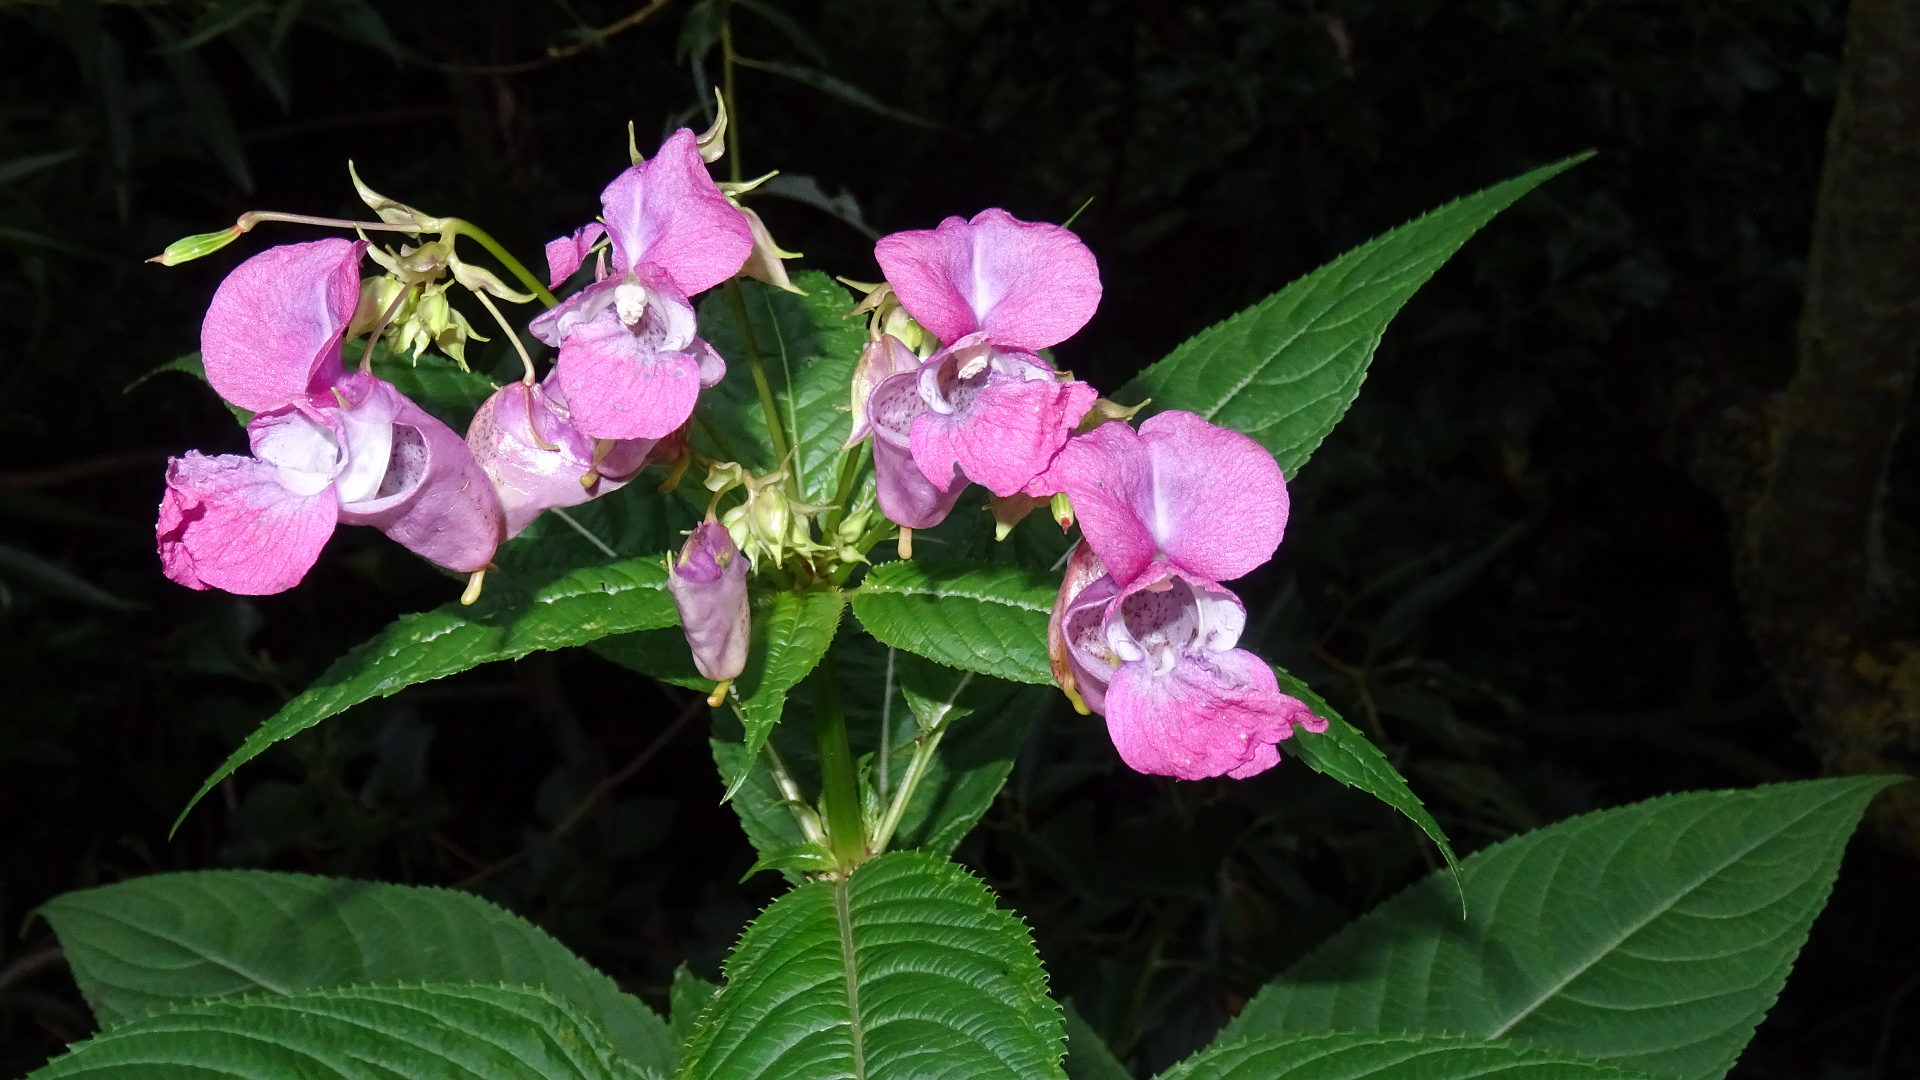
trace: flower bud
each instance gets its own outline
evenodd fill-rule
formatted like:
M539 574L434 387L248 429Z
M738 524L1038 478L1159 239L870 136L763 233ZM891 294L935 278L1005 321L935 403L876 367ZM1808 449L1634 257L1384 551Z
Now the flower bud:
M710 521L697 527L690 535L676 565L670 560L668 586L697 669L707 678L722 682L739 676L744 669L750 637L750 617L746 584L747 564L725 527Z

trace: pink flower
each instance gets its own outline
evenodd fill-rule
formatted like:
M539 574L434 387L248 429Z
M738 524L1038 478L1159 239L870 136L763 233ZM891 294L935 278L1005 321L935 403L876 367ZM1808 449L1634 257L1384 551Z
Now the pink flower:
M1215 582L1183 572L1160 560L1123 587L1109 574L1085 541L1075 551L1050 627L1050 648L1056 673L1095 712L1105 716L1110 736L1124 761L1137 771L1191 780L1214 776L1249 777L1279 764L1277 744L1292 735L1294 724L1318 733L1328 726L1299 701L1280 692L1272 670L1255 655L1235 647L1246 622L1239 598Z
M700 387L714 385L726 371L723 359L695 334L695 312L687 298L735 276L750 255L754 240L747 222L718 189L707 172L692 131L683 128L668 139L654 159L624 170L601 194L607 234L611 241L612 264L608 275L533 320L528 330L560 351L555 371L580 433L592 439L659 439L680 426L690 415ZM557 283L576 270L599 234L593 224L548 245L550 278Z
M746 580L748 565L724 525L709 520L692 531L677 563L669 558L668 590L674 602L697 669L707 678L720 681L733 679L743 672L749 646L750 616Z
M1069 230L1050 224L1021 222L1001 209L987 209L968 221L950 217L935 229L895 233L879 240L875 254L903 308L947 346L919 368L918 392L926 407L912 419L909 440L912 456L925 478L944 494L963 476L1005 497L1027 488L1051 463L1098 395L1083 382L1065 382L1036 352L1073 335L1091 316L1102 293L1093 254Z
M505 516L505 537L516 536L547 508L574 506L619 489L642 469L656 440L594 440L583 435L574 423L563 392L552 375L542 384L511 383L499 389L480 406L470 424L465 442L493 484Z
M1270 454L1250 437L1209 423L1191 412L1168 411L1147 419L1137 432L1123 423L1108 423L1071 440L1036 486L1067 491L1086 540L1118 583L1126 587L1160 554L1176 569L1199 578L1221 581L1243 576L1271 558L1281 539L1289 511L1284 477Z
M271 249L246 261L221 283L203 324L202 345L209 381L230 402L257 412L248 427L253 456L206 457L194 451L171 461L155 534L166 576L189 587L258 595L283 591L305 577L337 523L372 525L415 552L445 567L470 573L486 566L502 537L503 517L491 484L459 436L381 379L343 370L340 347L358 297L358 265L365 243L326 240Z
M902 342L888 334L867 346L855 375L854 393L862 408L854 429L859 437L872 431L877 503L887 519L906 528L920 529L936 527L948 515L966 487L966 480L951 469L947 488L931 482L913 457L909 435L917 418L928 409L919 389L919 360Z

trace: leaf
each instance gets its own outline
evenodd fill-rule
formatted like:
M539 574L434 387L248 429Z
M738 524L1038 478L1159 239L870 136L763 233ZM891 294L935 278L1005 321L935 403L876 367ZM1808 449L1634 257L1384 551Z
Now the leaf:
M516 659L533 652L583 644L607 635L672 624L678 618L664 587L666 574L662 560L647 557L573 571L527 591L512 579L495 581L474 607L448 604L429 612L408 614L337 660L307 689L256 730L203 785L182 811L173 828L213 786L272 745L372 697L385 697L411 685L440 678L495 660Z
M1334 1032L1270 1037L1211 1047L1164 1074L1164 1080L1266 1080L1284 1075L1288 1080L1507 1080L1632 1080L1645 1077L1613 1066L1523 1044L1439 1035L1385 1034L1359 1032Z
M403 51L378 11L364 0L309 0L302 5L305 20L346 40L384 52L398 62Z
M982 818L1006 782L1034 721L1057 700L1051 692L960 672L902 652L896 662L896 684L911 707L893 709L894 730L889 791L898 792L909 768L915 737L939 724L940 739L903 813L889 846L894 849L912 848L947 858Z
M1222 1044L1255 1035L1348 1029L1450 1032L1481 1038L1508 1038L1675 1078L1706 1080L1723 1076L1771 1005L1831 888L1847 838L1874 794L1901 778L1869 776L1770 785L1750 790L1678 794L1585 815L1515 837L1469 857L1461 866L1470 917L1461 920L1447 883L1435 875L1357 920L1271 982L1221 1034Z
M649 1074L620 1058L592 1023L557 997L532 987L437 984L418 986L364 986L311 991L295 995L213 999L109 1029L30 1075L31 1080L143 1080L156 1076L216 1075L241 1080L332 1077L344 1080L473 1080L636 1080Z
M129 393L157 375L167 372L180 372L191 376L210 388L205 372L202 354L197 350L167 362L143 374L131 382L123 389L123 393ZM221 398L222 403L243 427L250 423L253 412L235 407Z
M1052 684L1046 641L1047 622L1058 592L1058 574L1010 565L990 565L934 560L906 560L876 565L853 595L855 617L880 641L947 665L1015 681L1040 684Z
M793 17L772 4L759 0L734 0L738 6L759 16L780 31L798 49L824 68L828 63L827 55L817 40Z
M804 841L771 850L761 855L742 877L743 881L762 870L771 869L793 872L797 874L821 874L835 869L839 862L828 849L819 843Z
M40 171L60 165L77 157L83 152L83 147L74 147L66 149L27 155L0 161L0 186L5 186Z
M676 1048L683 1048L694 1032L701 1013L719 992L718 986L693 974L685 964L681 964L675 971L669 992L670 1011L669 1026Z
M809 270L792 275L792 282L808 294L801 297L750 279L737 282L752 330L752 349L742 332L739 314L725 288L711 291L698 306L698 332L728 360L729 371L720 384L701 394L701 416L689 431L695 449L721 460L736 460L763 474L778 467L748 360L757 351L771 387L781 425L792 447L790 466L799 481L803 501L817 505L831 504L837 492L840 447L852 430L848 396L852 373L867 336L858 319L844 319L854 305L848 291L822 272ZM714 441L713 428L723 433L724 444Z
M736 58L739 66L772 74L792 81L879 116L909 125L935 131L943 130L943 125L916 114L887 104L866 91L824 71L800 65Z
M46 593L113 611L128 612L143 610L146 605L124 599L90 582L73 572L30 551L0 542L0 569L6 576L30 585Z
M764 608L753 615L753 635L745 670L735 682L736 707L745 730L744 751L746 761L758 755L774 725L780 720L788 693L818 665L832 643L845 602L845 595L835 587L801 594L780 591L771 595ZM744 772L730 777L724 800L732 798L746 778Z
M1421 285L1477 230L1535 186L1591 156L1585 153L1548 165L1448 204L1344 254L1259 303L1194 336L1142 372L1114 397L1131 402L1152 398L1152 411L1183 409L1255 438L1275 454L1286 477L1293 478L1352 403L1388 322Z
M1444 831L1387 758L1364 734L1344 719L1303 682L1276 665L1272 669L1283 692L1301 701L1317 716L1328 721L1327 731L1317 734L1298 727L1283 745L1286 752L1300 759L1313 770L1376 797L1412 820L1437 846L1451 871L1457 876L1460 865Z
M179 52L195 49L238 27L266 8L266 0L216 0L196 21L194 30L185 38L168 42L156 51L162 54Z
M1046 979L1025 927L1014 915L997 909L992 894L965 869L923 854L897 851L871 860L844 880L807 883L776 900L750 925L726 965L727 981L688 1047L680 1076L688 1080L745 1080L763 1077L784 1080L852 1076L880 1080L938 1075L960 1077L1062 1077L1063 1037L1059 1009L1047 996Z
M253 182L237 130L224 97L196 51L180 48L179 34L162 19L147 14L147 21L160 45L164 60L182 100L187 114L205 148L241 191L251 193Z
M1099 1034L1085 1020L1069 1000L1063 1006L1064 1026L1068 1049L1064 1064L1069 1080L1132 1080L1132 1076L1113 1054Z
M356 984L448 982L509 983L542 987L596 1023L619 1052L637 1063L670 1073L676 1057L666 1025L651 1010L539 928L481 898L464 892L262 871L205 871L160 874L61 895L39 909L57 934L77 982L104 1028L198 999L265 991L283 995Z

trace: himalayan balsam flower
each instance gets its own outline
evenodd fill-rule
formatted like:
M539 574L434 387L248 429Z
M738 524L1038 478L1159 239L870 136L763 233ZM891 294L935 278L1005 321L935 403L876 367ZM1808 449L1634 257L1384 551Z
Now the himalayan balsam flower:
M222 281L203 323L202 349L208 381L227 401L256 413L248 428L253 457L188 455L170 461L155 535L166 574L183 585L256 595L281 592L303 579L338 523L372 525L423 557L456 571L471 572L485 568L502 537L502 513L492 486L460 437L382 380L343 369L342 343L360 293L358 267L365 243L324 240L272 248L246 261Z
M1083 382L1064 382L1037 352L1074 334L1092 316L1102 291L1092 253L1069 230L1050 224L1022 222L1000 209L987 209L968 221L951 217L935 229L895 233L879 240L875 254L903 308L924 328L947 345L916 370L919 406L911 417L908 433L912 458L926 479L943 493L976 481L1003 498L1025 489L1047 468L1098 395ZM898 409L901 403L875 389L867 409L878 429L878 408Z
M748 564L724 526L710 520L694 529L676 562L670 558L668 586L696 666L704 677L723 682L742 674L749 646L750 622L746 581Z
M872 433L877 501L882 513L895 524L912 529L932 528L946 518L966 487L966 478L955 475L944 489L932 483L915 463L911 447L911 431L916 418L927 410L919 390L920 360L903 342L889 334L869 343L856 370L854 392L862 407L862 434Z
M1048 634L1057 678L1107 721L1108 732L1123 760L1136 771L1187 779L1225 775L1243 779L1278 765L1277 743L1290 737L1296 724L1318 733L1328 726L1301 702L1280 692L1272 670L1256 656L1236 647L1246 619L1239 598L1215 582L1187 574L1158 559L1123 588L1084 541L1076 547Z
M541 384L514 382L500 388L481 405L470 423L466 443L492 482L505 515L505 537L515 537L546 509L576 505L619 489L645 466L656 439L596 440L584 436L574 423L562 389L551 375Z
M682 425L690 415L700 387L714 385L726 371L723 359L695 333L695 311L687 299L736 275L752 251L753 237L747 222L718 189L707 172L693 132L683 128L668 139L654 159L624 170L601 194L606 226L594 224L548 245L550 277L555 285L576 270L603 230L612 243L610 273L531 322L529 332L560 351L554 372L580 434L593 439L659 439Z

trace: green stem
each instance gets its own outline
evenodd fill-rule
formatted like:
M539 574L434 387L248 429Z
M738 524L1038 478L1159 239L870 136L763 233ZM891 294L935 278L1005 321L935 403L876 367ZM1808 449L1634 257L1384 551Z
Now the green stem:
M822 777L821 800L827 827L829 847L843 870L850 870L866 859L868 848L845 717L840 701L836 666L829 652L813 674L816 708L816 731Z
M806 840L814 843L825 844L826 836L818 817L805 801L796 782L775 749L770 742L762 746L762 757L782 796L782 800L792 813Z
M746 354L754 383L759 397L776 462L785 463L789 445L784 434L777 407L742 292L737 279L731 279L725 283L724 289L735 314L741 331L742 347Z
M731 3L726 8L720 25L720 40L723 56L723 90L729 121L725 135L731 182L738 183L742 181L743 169L739 143L739 116L735 87L736 54L733 47L731 35Z
M951 724L949 720L958 697L970 683L973 673L967 672L937 714L933 725L916 742L913 757L898 789L875 833L871 848L873 855L884 853L919 783L929 769L938 746Z
M449 218L441 220L445 227L441 234L451 236L466 236L475 240L536 296L544 306L551 308L557 306L559 301L545 285L486 231L463 219Z
M853 451L844 454L834 504L822 526L823 538L833 536L846 515L848 502L860 472L871 452L871 440L867 440Z

